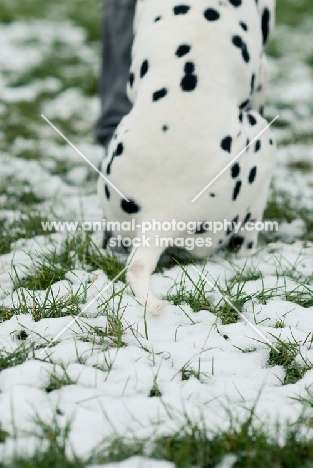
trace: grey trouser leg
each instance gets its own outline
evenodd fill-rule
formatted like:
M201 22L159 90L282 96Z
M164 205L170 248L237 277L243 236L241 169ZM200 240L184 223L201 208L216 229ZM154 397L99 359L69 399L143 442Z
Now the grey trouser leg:
M112 135L115 129L123 117L128 114L131 108L131 104L126 95L126 88L131 60L131 50L133 39L133 23L135 11L136 0L105 0L105 6L102 23L102 64L100 86L101 108L101 115L95 126L95 134L96 138L100 144L105 145Z

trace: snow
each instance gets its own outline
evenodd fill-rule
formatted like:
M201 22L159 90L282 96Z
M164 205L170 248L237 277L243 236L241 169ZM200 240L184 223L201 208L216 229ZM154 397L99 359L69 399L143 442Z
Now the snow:
M313 370L308 370L302 379L291 385L282 385L285 374L283 366L268 366L270 348L251 327L241 319L236 323L225 325L210 309L194 313L189 305L176 306L168 302L161 317L144 316L142 304L132 296L129 287L123 293L121 303L112 297L113 287L107 275L100 270L87 271L79 263L48 291L31 291L26 288L14 289L14 276L25 277L34 268L34 259L62 245L64 234L58 233L26 240L21 238L15 243L13 252L0 256L0 304L9 310L22 304L21 312L0 324L0 346L3 351L16 351L21 345L18 335L22 330L28 334L23 344L40 346L25 363L0 371L0 422L2 429L16 435L0 445L0 457L9 458L12 453L31 454L37 447L35 416L49 424L55 417L60 425L73 420L67 450L69 456L86 457L102 443L115 435L151 438L171 433L184 424L186 414L193 421L205 421L210 430L227 429L230 423L228 413L240 421L254 404L256 419L275 433L276 421L292 424L302 414L303 406L297 399L312 382ZM275 242L265 245L251 259L242 259L220 252L199 270L212 283L217 283L222 290L233 281L238 272L259 272L264 278L247 281L239 294L249 296L242 312L272 344L276 339L300 343L297 363L313 362L310 336L313 332L313 307L307 308L287 300L286 293L304 296L313 290L313 244L297 240L305 231L304 221L297 219L290 223L282 222ZM13 176L29 182L33 192L45 199L41 207L44 213L53 213L54 219L97 221L102 219L94 181L86 183L90 172L82 158L71 148L60 143L46 123L42 122L38 144L46 153L42 162L17 157L23 149L32 149L35 142L18 136L10 148L0 154L1 181ZM55 40L66 30L66 45L69 54L74 50L94 67L94 51L86 45L84 31L70 23L37 22L27 23L17 21L8 25L0 25L0 40L2 47L0 66L14 74L38 65ZM296 129L306 132L312 129L312 110L307 103L313 92L311 70L299 61L290 70L290 61L273 61L273 82L268 93L274 113L277 102L295 103L295 107L282 112L282 118ZM304 144L289 144L279 148L275 186L287 190L293 196L305 193L304 205L313 207L313 174L290 171L288 163L305 159L313 163L312 147ZM78 88L70 88L43 102L42 110L49 119L68 119L76 113L90 127L97 114L97 99L85 96ZM43 90L59 91L60 83L52 77L13 89L6 75L0 75L0 98L7 103L35 100ZM62 317L34 320L32 314L34 303L46 307L68 296L82 294L81 310L96 298L91 307L76 320L71 319L71 305L64 308ZM192 281L177 266L152 276L152 291L161 299L171 290L173 294L182 280L188 290L193 289ZM109 338L97 342L94 329L107 330L107 312L120 316L124 327L123 347L116 349ZM124 462L104 465L113 468L171 468L173 464L134 456ZM96 166L102 155L102 150L82 137L76 145ZM65 373L73 382L49 393L45 391L53 374L61 376ZM77 164L63 177L50 173L55 161L65 161ZM204 291L215 306L221 301L220 295L207 283ZM200 373L199 379L181 380L182 367ZM219 466L224 468L234 466L236 457L229 454ZM12 221L19 211L1 210L1 216ZM187 274L197 283L199 276L191 266L186 266ZM161 398L149 396L155 382L162 394ZM278 76L282 70L286 72L284 86ZM115 292L123 289L124 285L119 281L114 287ZM46 347L64 329L56 344ZM259 297L271 291L265 303ZM276 129L279 139L286 134ZM27 40L36 38L37 46ZM300 117L295 124L294 111Z
M119 468L174 468L174 464L168 462L157 460L148 459L143 457L132 457L127 460L123 462L114 463L110 463L105 465L93 465L87 468L105 468ZM230 465L226 465L222 468L228 468Z

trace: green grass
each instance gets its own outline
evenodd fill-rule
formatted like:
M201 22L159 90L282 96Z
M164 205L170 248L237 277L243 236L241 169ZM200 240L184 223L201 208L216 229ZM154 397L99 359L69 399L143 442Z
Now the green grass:
M154 382L149 394L150 399L151 398L158 397L158 398L162 397L162 394L160 390L156 379L154 379Z
M276 468L313 468L313 441L304 439L299 425L289 426L285 445L278 445L274 438L268 435L266 427L260 429L252 424L252 417L241 424L234 424L228 431L220 431L217 427L213 435L203 424L195 425L189 419L172 435L154 440L120 439L105 442L105 448L87 460L68 460L66 453L70 430L70 423L60 426L56 420L62 413L58 410L53 424L47 425L38 419L40 442L34 455L28 459L17 458L6 464L7 468L84 468L93 463L104 463L122 460L137 454L171 461L179 468L201 467L206 468L216 467L226 454L236 454L235 468L262 468L266 466ZM30 84L35 80L42 80L49 76L60 81L59 91L43 91L31 102L12 102L0 117L2 135L0 149L21 158L43 162L46 157L44 146L38 144L46 124L40 117L43 103L54 99L61 92L77 86L84 96L94 96L97 91L98 76L93 63L82 57L80 51L68 45L65 38L55 40L45 52L40 63L27 70L18 71L6 70L4 75L13 88ZM15 278L15 290L24 287L32 291L38 290L50 292L52 284L64 279L67 271L80 268L90 271L101 268L112 280L124 267L117 256L97 248L88 234L66 238L61 248L33 259L33 264L25 278ZM47 19L55 21L70 20L86 32L86 45L100 56L99 38L102 0L91 0L87 3L82 0L54 1L24 0L2 0L0 6L0 20L7 23L17 20ZM0 255L10 252L15 241L22 238L30 239L37 235L46 234L40 224L47 219L40 209L45 196L37 194L28 181L21 179L0 180L0 209L11 209L22 213L13 223L0 218ZM180 282L173 285L165 299L180 307L193 324L197 319L197 312L204 310L214 313L223 325L236 323L240 319L233 307L223 300L216 301L207 293L208 287L204 278L192 279L185 266L184 270ZM244 294L243 288L247 281L263 279L259 271L246 268L234 270L234 277L222 291L241 313L247 300L264 304L277 296L306 308L313 307L313 295L308 286L311 279L301 280L295 265L277 274L292 278L304 285L304 291L290 291L262 288L253 295ZM106 350L126 346L122 299L124 288L120 291L114 288L109 301L115 300L114 310L106 300L98 306L99 314L107 318L103 328L82 324L78 339L90 342L98 349L103 349L103 363L95 366L109 374L114 364ZM289 27L290 42L285 35L274 37L267 48L270 55L281 59L297 53L293 39L298 32L305 33L304 24L313 14L312 0L277 0L277 21ZM79 314L86 297L86 290L76 296L69 294L56 300L39 304L35 300L31 308L27 307L21 294L21 306L15 309L0 306L0 322L10 319L13 314L31 313L34 320ZM313 218L311 212L302 206L301 200L291 200L290 194L274 191L265 213L265 219L291 222L300 218L305 221L306 231L301 239L313 241ZM286 372L282 384L293 384L302 378L311 365L305 361L301 365L295 359L299 352L299 344L277 341L278 352L270 349L268 364L282 366ZM92 123L85 116L77 114L66 118L55 118L52 122L73 140L92 140ZM17 333L16 338L22 345L14 352L10 353L0 350L0 371L22 363L34 356L33 349L27 345L27 332L23 330ZM313 140L309 130L294 128L293 124L281 119L276 128L288 129L288 135L282 138L280 144L312 144ZM63 373L52 373L46 392L52 392L75 383L64 369ZM195 378L201 382L203 376L200 366L192 367L189 362L178 371L183 381ZM54 157L50 174L63 178L74 165ZM310 174L312 167L307 160L288 164L290 170ZM156 379L149 393L151 398L163 398ZM293 109L293 105L275 101L270 104L277 109ZM21 136L28 142L24 149L14 145L17 136ZM62 146L64 141L51 131L44 134ZM306 53L302 60L313 67L313 54ZM0 445L10 435L0 427ZM283 68L276 85L286 81ZM184 305L189 305L193 312L187 315ZM32 37L33 46L39 46L39 39ZM312 396L308 395L306 403L312 407ZM283 321L277 321L276 328L284 327ZM253 353L254 347L241 351ZM307 42L312 39L308 31Z
M99 315L105 315L106 319L106 326L102 328L98 326L95 327L85 323L82 330L84 333L80 340L87 342L91 342L94 346L100 347L104 350L114 347L119 348L127 346L123 338L125 331L123 321L123 315L127 306L122 306L123 294L126 286L117 292L114 287L110 297L98 306L99 311ZM114 300L116 304L114 308L111 308L109 304Z
M249 301L265 305L272 299L278 297L287 301L292 302L305 308L313 307L313 293L311 283L311 278L303 278L301 274L297 271L298 260L292 265L285 266L281 271L276 272L277 280L282 277L288 277L299 282L299 286L296 286L292 291L283 286L270 288L266 288L263 281L263 277L260 271L255 271L245 267L240 270L229 260L236 273L233 279L222 289L216 283L214 294L215 298L214 302L208 295L207 291L210 287L205 279L205 271L196 279L192 278L188 271L186 266L180 264L181 272L180 279L171 286L165 299L180 307L192 323L195 323L195 318L193 314L188 314L182 306L189 305L195 314L201 310L207 310L215 315L222 325L227 325L237 323L241 318L239 313L243 313L244 305ZM248 281L253 281L261 279L261 286L254 294L246 294L244 291L245 286ZM276 328L283 328L285 324L281 321L277 321ZM257 320L255 316L256 323L260 324ZM208 276L208 281L212 282ZM220 298L216 300L218 294Z
M313 15L313 3L309 0L301 0L297 1L287 0L277 0L276 12L277 24L283 24L294 27L299 27L306 20Z
M61 85L58 93L69 88L79 88L82 92L82 94L91 96L96 94L98 82L97 78L93 72L93 70L88 62L83 66L84 63L79 54L75 55L75 49L69 52L69 48L67 42L54 42L49 53L44 58L40 64L23 72L19 75L12 76L11 86L14 87L24 86L32 82L34 75L37 80L44 79L48 77L52 77L58 79ZM39 110L40 101L51 98L55 92L46 92L39 93L38 99L32 103ZM76 73L72 74L74 70Z
M226 455L233 455L236 461L233 467L240 468L263 468L267 466L278 468L293 468L297 467L310 468L313 462L313 444L311 439L299 436L299 430L304 421L300 419L296 423L284 428L277 426L277 433L281 433L283 428L286 433L284 444L278 444L273 436L258 424L252 410L246 419L240 423L234 421L230 423L230 428L225 431L220 430L213 434L202 421L198 424L194 423L186 416L183 425L171 435L159 437L154 439L119 438L104 442L103 447L94 453L90 458L83 460L75 457L70 461L65 454L71 428L71 422L60 425L56 416L54 421L49 425L37 418L37 423L39 439L38 447L33 456L27 459L19 457L4 465L0 463L0 467L13 468L84 468L92 464L103 464L126 460L133 456L139 455L158 460L166 460L173 463L177 468L188 468L195 466L202 468L215 468L223 460Z
M313 168L313 166L311 162L306 160L299 160L297 161L292 161L288 163L288 167L293 170L296 170L304 173L308 173L312 172Z
M192 367L189 362L184 365L180 370L181 377L182 381L186 381L191 380L189 379L193 377L201 382L202 375L207 377L208 376L201 372L201 358L199 358L197 368ZM212 376L214 373L214 360L213 358L212 365Z
M309 19L313 14L313 5L311 0L301 0L297 1L289 0L277 0L276 5L276 22L278 26L282 25L290 27L290 35L293 35L300 31L302 31L305 24L308 35L312 32L309 25ZM274 31L274 34L267 47L267 53L275 58L281 58L291 53L290 47L290 43L280 36ZM312 66L313 64L313 54L307 57L306 58L307 63Z
M303 285L304 289L299 291L298 289L291 291L287 293L285 298L289 301L301 306L305 308L309 308L313 307L313 297L312 284L310 289L308 286L310 285L310 279L309 279L306 284Z
M38 209L32 207L29 209L24 209L19 215L19 217L10 222L4 219L0 219L0 255L8 253L12 250L12 244L20 239L31 239L38 235L48 235L42 228L41 222L49 221Z
M15 313L15 311L11 309L7 309L9 308L2 306L4 305L0 305L0 323L4 322L2 321L10 320L10 319Z
M45 318L59 318L67 315L71 316L75 316L81 313L81 306L86 300L86 290L82 290L74 294L69 290L62 296L58 296L52 289L50 285L46 290L44 296L39 299L35 293L32 296L31 291L27 293L24 289L17 289L16 292L19 303L10 309L10 313L7 313L7 320L11 314L31 314L34 321L37 322ZM4 321L5 316L1 317Z
M70 378L65 368L64 368L62 373L58 372L55 372L50 375L50 382L46 388L45 389L46 393L50 393L56 390L59 390L65 386L73 385L77 384L75 383L77 382Z
M33 190L31 186L29 181L17 178L14 176L9 176L0 182L0 197L4 200L0 202L0 209L19 209L30 206L35 205L44 201L44 198L37 195Z
M259 274L248 272L246 276L244 268L241 273L238 271L234 279L227 285L225 290L221 290L215 283L214 295L219 294L220 298L217 303L208 298L208 294L206 290L211 288L210 284L212 281L208 276L209 284L206 280L206 275L204 269L197 279L192 278L187 269L184 265L180 265L182 273L179 282L176 282L171 286L165 299L174 304L181 307L183 312L187 314L181 306L184 305L189 305L195 314L201 310L207 310L216 315L217 319L220 319L223 325L235 323L240 319L237 310L241 311L245 303L253 297L243 293L243 289L246 282L250 279L259 278ZM194 324L193 317L188 315L188 317ZM222 296L227 297L230 303L225 300Z
M1 424L0 426L0 443L4 443L6 439L9 435L9 433L1 428Z
M253 417L249 417L243 423L234 425L227 431L220 431L214 435L207 430L205 426L193 424L190 420L186 421L184 426L170 436L159 438L152 444L152 448L148 449L148 441L128 440L117 439L107 447L107 454L98 458L101 462L118 461L124 460L132 456L145 454L155 459L164 459L173 463L178 468L189 468L193 466L201 468L215 468L223 459L227 455L235 455L236 462L233 466L237 468L263 468L267 466L278 468L312 467L313 458L313 445L311 440L306 440L299 437L295 426L290 426L287 432L285 445L280 445L263 429L254 427L252 423Z
M181 265L182 274L179 283L174 283L172 287L169 290L165 298L168 301L172 303L177 306L188 304L194 312L198 312L201 310L211 310L211 302L207 299L205 290L207 286L205 279L199 276L196 280L193 279L184 265Z
M56 415L51 425L45 423L38 417L36 421L38 429L38 434L39 439L38 444L38 448L35 452L34 455L28 458L18 457L12 459L11 462L1 466L1 461L0 463L0 467L11 468L85 468L87 465L85 461L81 460L74 456L72 460L69 460L66 454L66 446L68 443L71 425L70 421L61 426L58 422Z
M42 58L37 64L20 71L7 69L2 72L11 88L15 88L33 84L35 80L40 81L51 77L56 79L60 86L55 90L39 90L37 95L32 101L9 102L0 118L2 137L0 143L0 150L7 151L14 143L17 136L22 137L30 142L34 142L34 150L30 149L20 151L18 156L27 159L42 160L45 156L44 150L35 144L42 137L42 129L47 125L41 117L43 103L54 99L60 93L70 88L79 88L83 96L94 96L98 90L98 71L93 57L98 55L100 63L100 49L99 45L101 17L101 13L103 6L102 0L90 0L88 6L81 0L71 0L67 2L47 0L44 4L38 0L25 0L22 5L19 0L2 0L0 7L0 21L9 23L18 20L26 20L43 19L57 22L67 20L82 28L86 34L86 38L82 43L91 49L91 58L86 54L82 54L80 48L74 46L64 38L56 37L44 51ZM73 140L84 137L92 142L92 120L86 122L86 115L77 115L75 113L68 118L54 118L52 122ZM40 38L33 37L28 42L40 49ZM51 139L56 140L61 145L66 143L51 131ZM21 42L21 47L27 46L27 41Z
M49 253L40 254L33 258L33 265L28 275L22 278L16 277L15 279L14 290L23 287L32 290L45 290L54 283L64 279L67 272L78 268L83 268L89 271L99 269L105 272L111 281L125 268L120 262L114 253L105 252L97 247L89 234L80 234L72 236L68 236L62 245L61 249L53 247ZM118 279L125 282L125 273Z
M275 344L276 350L271 347L268 363L270 366L279 365L283 367L285 371L285 376L282 382L283 385L293 384L304 377L304 374L309 370L313 368L313 365L309 362L302 358L303 363L299 364L295 359L300 352L300 347L299 343L295 342L285 342L278 340L279 341Z
M287 192L273 190L264 213L264 219L269 220L283 222L281 221L291 222L297 219L301 219L304 221L306 229L304 234L299 239L306 241L313 241L313 217L311 212L312 211L302 205L300 198L293 200Z
M86 31L88 40L98 40L100 32L100 20L103 2L100 0L90 0L88 4L82 0L71 0L67 2L60 0L49 0L43 3L38 0L26 0L22 3L18 0L2 0L0 8L0 13L1 21L9 23L16 20L34 18L43 19L58 20L66 18L80 26Z
M0 372L5 369L13 367L21 364L25 362L25 361L34 357L34 350L33 346L26 346L23 344L13 352L8 352L4 350L0 350Z

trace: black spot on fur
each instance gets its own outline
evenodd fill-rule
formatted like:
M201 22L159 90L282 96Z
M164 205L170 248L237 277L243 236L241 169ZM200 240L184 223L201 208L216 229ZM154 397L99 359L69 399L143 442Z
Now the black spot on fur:
M210 197L214 198L216 195L215 193L210 193Z
M259 110L259 114L263 117L264 115L264 106L260 106Z
M204 16L207 21L217 21L220 17L220 13L216 10L212 8L205 9Z
M221 238L218 243L220 246L223 242L223 240Z
M246 108L250 105L250 99L247 99L247 100L241 103L239 107L240 110L242 110Z
M258 152L261 148L261 140L257 140L255 146L255 152Z
M204 222L199 226L198 226L195 232L195 234L203 234L208 231L207 230L205 227L205 222Z
M194 75L185 75L181 82L181 87L183 91L188 92L194 91L197 85L197 77Z
M129 214L135 214L139 212L141 208L140 207L136 202L130 199L131 200L127 201L124 199L122 199L121 203L121 207L123 211Z
M109 175L111 174L111 165L112 161L107 165L106 174Z
M159 16L155 18L154 22L156 22L160 21L162 17L160 16Z
M232 249L236 249L240 248L243 244L245 240L246 239L242 236L236 235L232 237L229 243L229 248Z
M246 43L244 42L240 36L236 35L232 37L232 42L235 46L236 47L241 50L243 60L247 63L250 61L250 56L247 47Z
M195 70L195 66L193 62L186 62L184 69L186 75L188 75L193 74Z
M117 146L117 147L113 155L114 156L121 156L123 154L124 148L123 143L119 143Z
M244 31L248 31L248 27L246 23L242 21L239 22L241 23L239 23L242 28Z
M251 213L250 212L248 213L247 214L244 219L243 224L245 224L250 221L251 217Z
M242 184L242 183L239 179L236 184L233 192L233 198L232 198L234 202L236 200L240 192Z
M129 75L129 80L128 80L131 87L132 87L135 79L134 73L131 72Z
M231 224L227 226L227 229L226 234L228 235L232 234L231 233L234 229L234 224L237 223L238 223L239 218L238 214L231 222Z
M153 101L155 102L163 98L167 95L167 91L168 92L166 88L163 88L153 93Z
M105 249L106 249L109 241L113 236L113 235L112 231L106 230L104 232L102 244L102 248Z
M231 168L231 174L232 178L235 178L239 176L240 172L240 165L237 163L235 163Z
M273 140L271 138L269 141L270 146L271 145L273 145Z
M267 41L269 36L270 26L270 12L268 8L266 8L263 10L262 19L262 29L263 43L264 45Z
M245 62L248 63L250 61L250 57L247 47L247 46L243 41L242 48L242 56Z
M183 91L188 92L194 91L197 86L197 81L198 81L197 77L194 73L195 69L195 66L193 62L187 62L185 65L184 72L185 70L185 75L182 80L180 85Z
M230 136L226 136L221 142L221 147L223 150L228 152L231 153L232 141L232 137Z
M251 79L251 87L250 91L251 95L254 93L255 81L256 76L253 72Z
M239 114L239 120L242 124L243 118L242 112L241 111Z
M163 132L167 132L169 128L167 125L164 125L162 128Z
M229 1L234 7L238 7L241 6L242 2L242 0L229 0Z
M257 172L257 168L255 165L251 170L249 174L248 179L248 180L251 185L254 181L256 177Z
M250 250L253 248L254 244L254 242L250 242L247 244L247 248Z
M228 226L227 229L226 234L227 236L230 235L234 228L232 224L231 226Z
M109 189L107 185L105 185L105 194L107 199L110 200L110 193Z
M142 64L140 72L140 77L143 78L146 74L148 72L149 66L148 60L144 60L144 62Z
M257 120L256 119L252 114L248 113L248 119L251 126L253 126L257 124Z
M179 46L176 52L176 56L180 58L184 56L190 52L191 48L192 47L186 44L183 44Z
M178 5L174 7L174 14L177 15L183 15L188 13L190 9L190 6L186 5Z

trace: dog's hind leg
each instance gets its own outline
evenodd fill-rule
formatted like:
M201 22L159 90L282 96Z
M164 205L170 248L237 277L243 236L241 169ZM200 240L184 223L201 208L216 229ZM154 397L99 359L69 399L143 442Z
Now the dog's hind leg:
M159 315L162 311L164 302L154 297L150 289L150 281L151 275L155 269L159 259L164 250L164 247L158 247L154 245L150 245L149 247L140 246L136 248L133 248L128 260L127 280L129 283L135 295L145 300L147 311L153 315Z

